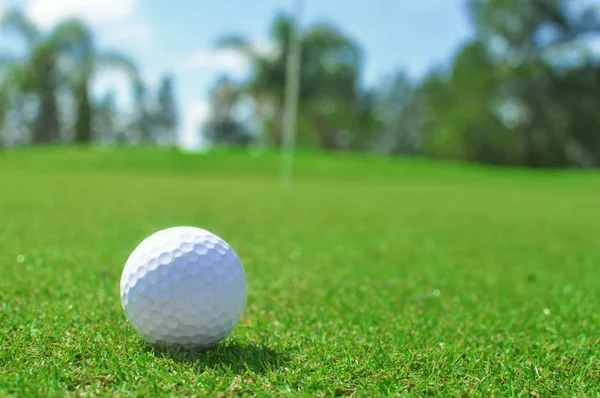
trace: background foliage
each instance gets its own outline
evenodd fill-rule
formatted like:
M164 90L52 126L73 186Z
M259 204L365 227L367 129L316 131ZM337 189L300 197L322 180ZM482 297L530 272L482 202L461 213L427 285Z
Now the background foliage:
M600 163L600 96L600 64L590 49L590 41L600 33L600 17L593 6L575 8L568 0L468 0L466 9L476 34L462 46L451 59L431 70L422 80L410 79L402 68L373 87L366 87L360 80L365 57L359 42L331 24L317 23L302 30L301 82L296 143L301 147L338 151L359 151L408 156L414 155L529 167L598 167ZM28 45L26 57L0 53L0 146L70 143L89 144L123 143L175 145L179 123L173 79L166 73L156 93L149 89L138 73L135 63L125 55L96 47L91 31L80 21L67 20L44 33L17 11L6 13L1 23L3 29L19 33ZM243 53L251 62L253 72L243 82L224 75L214 83L209 119L197 129L207 142L220 146L280 146L281 140L286 63L292 21L285 13L276 17L269 29L275 51L267 54L256 50L247 38L225 34L215 45ZM90 97L90 82L102 68L119 68L130 78L135 110L126 112L116 107L113 93L98 101ZM251 121L240 116L239 107L250 104L252 111Z

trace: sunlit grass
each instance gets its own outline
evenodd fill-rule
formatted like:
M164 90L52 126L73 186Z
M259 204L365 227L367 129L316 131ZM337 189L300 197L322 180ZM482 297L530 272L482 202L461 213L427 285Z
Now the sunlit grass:
M568 396L598 392L600 297L598 226L600 222L600 178L592 173L497 170L422 161L301 155L296 164L299 177L291 190L282 189L277 175L277 155L248 156L241 153L202 156L150 150L89 151L56 149L0 153L0 248L0 395L33 396L93 394L154 396L163 393L178 396L226 394L389 395L404 393L419 395L505 395L513 393ZM120 306L118 281L126 258L140 240L152 232L173 225L194 225L209 229L226 239L242 259L248 276L249 298L244 318L229 339L213 352L198 354L159 352L146 347L128 324Z

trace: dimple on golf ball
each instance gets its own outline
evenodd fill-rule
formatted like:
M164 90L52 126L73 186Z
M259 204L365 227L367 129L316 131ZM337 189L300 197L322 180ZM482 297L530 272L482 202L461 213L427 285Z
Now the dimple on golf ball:
M120 281L120 290L122 307L128 320L141 337L151 344L192 348L210 348L215 346L229 335L240 320L246 303L247 293L246 277L242 263L234 251L223 239L208 231L195 227L179 226L158 231L142 241L131 254L125 264Z

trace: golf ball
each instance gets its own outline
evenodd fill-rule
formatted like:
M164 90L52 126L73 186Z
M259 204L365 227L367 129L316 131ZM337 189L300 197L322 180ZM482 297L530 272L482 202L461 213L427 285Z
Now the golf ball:
M141 337L152 344L200 349L214 347L229 335L240 320L246 303L247 291L245 272L242 264L235 252L223 239L208 231L196 227L178 226L159 231L144 239L129 256L123 270L120 282L121 304L128 320Z

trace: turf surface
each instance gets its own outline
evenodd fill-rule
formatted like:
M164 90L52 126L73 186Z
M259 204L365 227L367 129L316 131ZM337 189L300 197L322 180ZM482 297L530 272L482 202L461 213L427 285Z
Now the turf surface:
M593 173L504 170L418 160L388 160L363 157L300 154L297 179L291 188L283 189L277 176L278 158L272 154L229 153L194 155L148 149L107 151L49 149L0 152L0 396L130 395L151 396L255 395L431 395L450 396L479 395L597 396L600 386L600 273L600 175ZM197 225L223 236L235 249L246 267L250 295L244 317L230 338L211 353L191 354L156 351L144 344L126 321L119 300L119 279L124 261L140 240L154 231L174 225Z

